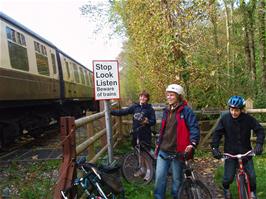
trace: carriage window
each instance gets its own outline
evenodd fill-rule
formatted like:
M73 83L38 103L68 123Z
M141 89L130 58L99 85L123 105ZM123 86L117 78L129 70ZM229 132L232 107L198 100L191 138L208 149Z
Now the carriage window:
M19 32L16 32L16 39L17 43L22 45L22 42L21 37Z
M87 73L86 69L84 69L83 74L84 74L85 84L88 85L89 85L89 83L87 79Z
M75 80L77 83L80 83L80 80L78 70L77 65L73 63L73 67Z
M28 55L27 54L26 43L24 35L8 27L6 27L6 31L8 42L8 46L10 59L10 63L12 67L13 68L26 71L29 71Z
M38 42L34 41L35 50L36 60L37 67L38 71L39 74L49 76L50 74L48 62L48 59L46 51L46 47Z
M25 37L22 33L21 36L22 45L26 46L26 42Z
M87 85L90 86L91 86L91 83L90 74L87 70L86 72Z
M34 41L35 51L36 51L40 53L40 44L38 42Z
M85 68L83 74L84 74L85 84L88 85L89 85L89 83L87 79L87 72Z
M85 80L84 75L83 68L78 68L80 69L80 73L81 79L82 84L85 84Z
M9 51L10 61L12 68L18 69L26 71L29 71L29 67L27 51L26 48L25 48L21 46L16 44L9 41L8 42L8 47Z
M12 41L15 42L16 42L16 38L15 34L16 34L15 30L12 29L8 27L6 27L7 38Z
M42 45L41 46L41 51L43 55L47 56L47 54L46 47Z
M15 34L14 30L9 28L10 27L6 27L7 38L10 40L12 40L13 36L11 36Z
M57 73L56 63L55 58L55 54L51 53L52 63L54 75L55 74Z
M45 56L38 53L34 53L36 54L36 58L38 71L39 74L49 76L50 74L48 64L48 58Z
M69 65L67 61L65 60L66 67L68 76L69 79L70 77Z

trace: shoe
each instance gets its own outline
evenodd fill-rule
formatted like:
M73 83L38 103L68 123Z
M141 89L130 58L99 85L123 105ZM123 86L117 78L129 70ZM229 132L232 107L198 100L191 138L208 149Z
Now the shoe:
M224 199L232 199L232 197L231 193L229 189L224 189Z
M250 195L250 199L257 199L255 192L251 192Z
M140 169L136 171L133 175L135 176L133 177L138 177L144 175L144 170L145 169L141 168Z

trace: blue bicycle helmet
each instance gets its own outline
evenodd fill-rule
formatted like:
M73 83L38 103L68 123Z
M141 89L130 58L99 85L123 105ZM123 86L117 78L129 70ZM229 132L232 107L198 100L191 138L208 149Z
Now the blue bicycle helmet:
M245 107L245 101L243 97L239 96L232 96L228 101L228 106L233 108L237 108L241 109Z

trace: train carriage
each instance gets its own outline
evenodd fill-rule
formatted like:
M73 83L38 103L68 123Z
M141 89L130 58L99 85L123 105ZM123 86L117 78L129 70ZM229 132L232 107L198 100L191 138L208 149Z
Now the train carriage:
M92 72L48 41L11 18L0 11L0 39L1 43L0 66L0 149L24 133L28 133L32 135L37 135L53 123L58 120L61 115L71 115L77 118L85 114L86 109L97 110L98 105L94 100L93 93Z

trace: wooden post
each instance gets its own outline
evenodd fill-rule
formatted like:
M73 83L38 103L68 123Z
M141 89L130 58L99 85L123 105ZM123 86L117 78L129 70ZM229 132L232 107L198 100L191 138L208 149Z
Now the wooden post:
M246 109L253 109L253 100L250 98L249 97L246 101Z
M123 135L123 129L124 131L122 123L122 117L117 117L118 127L118 131L119 135L118 133L119 137L118 138L119 140L122 139ZM121 104L119 101L118 106L118 108L121 109Z
M211 136L213 131L217 125L221 117L221 115L216 121L214 125L213 126L205 136L201 142L200 140L199 147L200 148L202 148L204 146Z
M94 131L93 122L89 122L88 124L87 122L87 132L88 138L93 137L94 135ZM88 160L91 160L95 155L94 143L92 144L88 147ZM89 115L93 112L88 112L88 116Z
M60 175L54 191L54 198L58 199L62 198L60 191L65 189L71 186L72 181L76 176L76 170L75 166L76 156L75 135L75 128L74 117L61 117L60 120L60 129L63 151L63 157L62 161L60 168ZM70 198L74 198L74 193L70 193Z

